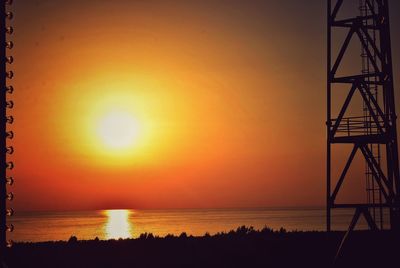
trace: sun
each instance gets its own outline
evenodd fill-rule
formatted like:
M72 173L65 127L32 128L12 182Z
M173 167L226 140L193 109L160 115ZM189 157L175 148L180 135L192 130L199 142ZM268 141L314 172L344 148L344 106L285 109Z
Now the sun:
M119 110L112 110L103 114L99 119L97 129L97 133L103 145L109 149L113 149L117 150L122 149L128 149L132 147L135 143L137 139L138 135L138 124L136 120L132 114L127 111Z

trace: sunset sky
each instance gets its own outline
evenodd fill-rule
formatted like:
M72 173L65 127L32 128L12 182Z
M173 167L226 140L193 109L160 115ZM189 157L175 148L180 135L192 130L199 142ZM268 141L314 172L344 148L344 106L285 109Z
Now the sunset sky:
M13 172L16 181L14 189L16 210L58 210L132 208L200 208L298 206L323 206L325 201L326 97L326 1L196 0L133 0L49 1L14 0L14 80L15 122L12 126L16 136L13 141L15 168ZM400 49L400 8L400 2L391 0L392 41L396 95L400 98Z

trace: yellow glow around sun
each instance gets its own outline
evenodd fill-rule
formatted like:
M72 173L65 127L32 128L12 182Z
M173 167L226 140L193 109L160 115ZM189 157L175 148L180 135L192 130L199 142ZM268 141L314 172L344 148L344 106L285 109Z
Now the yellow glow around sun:
M64 123L60 129L58 135L63 137L65 143L59 146L66 154L79 155L80 164L84 165L88 164L107 169L117 167L121 170L125 168L130 169L140 166L161 165L165 160L162 156L175 151L177 142L182 143L182 134L178 135L177 127L186 114L182 112L182 105L177 105L177 96L172 89L162 82L147 76L132 76L132 74L122 74L112 75L102 72L95 72L95 75L88 75L87 79L72 81L64 86L69 94L60 96L60 101L65 106L57 108L63 111L62 115ZM54 117L54 121L60 118Z
M129 149L134 145L139 131L138 127L138 123L135 119L134 116L127 111L119 110L112 110L105 113L100 119L98 123L97 133L104 144L110 149Z

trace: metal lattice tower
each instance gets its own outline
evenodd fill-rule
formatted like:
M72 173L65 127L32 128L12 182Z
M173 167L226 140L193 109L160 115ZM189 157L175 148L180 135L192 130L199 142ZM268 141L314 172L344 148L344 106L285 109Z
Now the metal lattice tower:
M355 214L348 230L353 230L360 216L364 216L370 229L383 229L385 220L391 229L400 229L400 185L397 138L391 47L388 0L354 0L349 1L337 0L328 0L328 21L327 25L328 37L327 82L327 230L331 231L331 210L335 208L344 208L355 209ZM354 161L356 154L360 154L364 158L365 166L361 173L352 177L365 177L365 184L366 196L365 201L360 203L337 203L337 196L341 190L344 181L349 179L349 169L355 165ZM333 154L332 148L345 144L353 147L343 168L336 165L332 160ZM345 92L345 98L338 104L334 95L338 91ZM345 66L346 60L352 64L359 63L357 70ZM332 178L332 170L343 170L338 178ZM353 1L353 9L343 7ZM360 49L356 50L351 46L355 41ZM345 18L338 18L340 14L344 14ZM333 112L334 108L339 108L337 112ZM338 49L333 48L339 44ZM340 31L345 32L340 36Z

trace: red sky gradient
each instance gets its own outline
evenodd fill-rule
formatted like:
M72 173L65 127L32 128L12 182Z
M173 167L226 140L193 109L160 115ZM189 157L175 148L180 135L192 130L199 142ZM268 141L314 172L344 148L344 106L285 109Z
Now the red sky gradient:
M323 206L325 201L325 172L326 16L326 1L226 1L151 1L15 1L14 39L15 103L14 146L15 210L50 210L132 208L189 208L299 206ZM95 129L96 122L108 108L122 106L138 121L139 135L134 146L122 151L110 151L98 138ZM400 4L391 0L393 57L396 90L400 85L400 45L399 20ZM362 198L364 193L357 193L355 198ZM347 147L341 155L345 157Z

